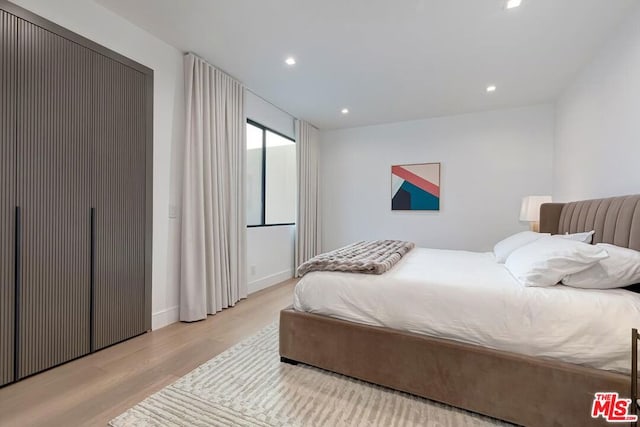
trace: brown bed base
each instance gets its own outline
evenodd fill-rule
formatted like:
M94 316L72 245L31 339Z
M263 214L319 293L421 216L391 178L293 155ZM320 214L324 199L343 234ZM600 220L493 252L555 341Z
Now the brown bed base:
M622 396L629 396L630 378L624 375L560 362L531 357L384 328L368 326L293 310L289 308L280 312L280 354L284 362L306 364L514 423L527 426L572 426L605 425L603 421L593 420L590 416L594 393L600 391L616 391Z
M602 418L594 419L590 417L595 392L619 392L621 397L630 397L631 376L550 360L526 356L385 328L368 326L323 316L300 312L288 308L280 313L280 355L284 362L306 364L521 425L535 427L609 425ZM540 230L554 234L595 230L594 243L604 242L640 250L640 195L562 204L557 203L542 205Z

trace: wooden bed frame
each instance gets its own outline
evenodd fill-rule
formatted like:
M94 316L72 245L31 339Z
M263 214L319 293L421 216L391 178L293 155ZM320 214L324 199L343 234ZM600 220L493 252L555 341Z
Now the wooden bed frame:
M595 392L603 391L617 392L623 397L630 397L631 381L629 376L552 360L532 357L380 327L374 327L288 309L280 313L280 353L282 362L306 364L500 419L525 426L573 426L610 425L601 418L593 420L590 416ZM556 203L542 205L540 231L554 234L595 230L594 243L605 242L640 250L640 196L627 196L562 204ZM633 336L629 330L630 344Z

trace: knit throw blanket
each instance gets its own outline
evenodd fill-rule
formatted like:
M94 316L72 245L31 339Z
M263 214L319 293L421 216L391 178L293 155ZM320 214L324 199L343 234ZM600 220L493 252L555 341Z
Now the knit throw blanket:
M333 271L368 274L381 274L389 270L405 255L415 247L415 243L395 240L379 240L377 241L361 241L336 250L319 255L307 261L298 267L296 276L301 277L312 271Z

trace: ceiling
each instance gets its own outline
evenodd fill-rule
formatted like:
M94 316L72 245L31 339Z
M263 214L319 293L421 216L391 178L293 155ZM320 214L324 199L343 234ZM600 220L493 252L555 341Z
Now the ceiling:
M521 7L505 11L505 0L130 0L95 0L104 6L183 51L192 51L240 80L250 89L281 108L324 129L342 128L534 104L553 101L602 45L633 7L638 7L639 0L524 0ZM283 62L290 54L298 63L291 68ZM485 89L490 83L498 86L495 92L487 93ZM351 111L347 116L340 113L345 106Z

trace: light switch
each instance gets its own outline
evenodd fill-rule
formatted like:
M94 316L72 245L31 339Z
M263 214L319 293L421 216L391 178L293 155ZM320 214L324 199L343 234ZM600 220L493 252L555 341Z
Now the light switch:
M175 205L169 205L169 217L170 219L174 219L177 218L178 214L178 207Z

